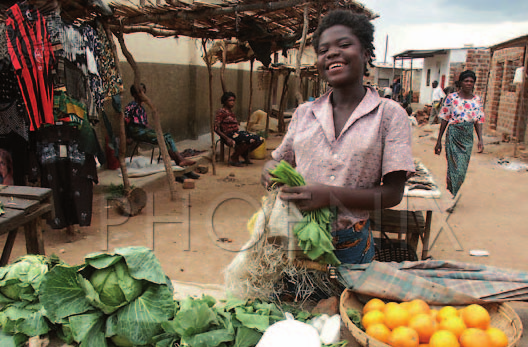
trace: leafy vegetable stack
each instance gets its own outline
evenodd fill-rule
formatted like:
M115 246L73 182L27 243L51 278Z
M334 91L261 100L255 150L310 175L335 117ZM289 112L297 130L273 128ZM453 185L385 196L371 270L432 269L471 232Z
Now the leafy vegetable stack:
M329 208L323 208L308 212L302 212L304 218L294 226L294 234L298 239L299 245L303 251L311 260L315 260L325 264L336 265L340 264L333 251L335 249L332 243L331 229L330 225L332 214ZM278 183L285 184L292 187L306 185L304 178L286 161L281 161L270 173L274 176L272 180Z

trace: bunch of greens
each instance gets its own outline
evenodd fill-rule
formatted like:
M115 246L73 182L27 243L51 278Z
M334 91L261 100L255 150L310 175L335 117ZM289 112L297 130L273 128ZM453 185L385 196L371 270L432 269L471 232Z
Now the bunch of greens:
M335 248L332 243L331 228L331 222L332 214L329 208L325 207L320 209L308 212L302 212L304 218L293 227L294 234L298 239L299 245L303 251L311 260L315 260L325 264L336 265L341 264L333 252ZM270 172L274 177L271 179L275 182L287 185L293 187L306 185L304 178L286 161L282 161Z
M162 332L162 323L171 319L174 315L175 305L172 295L173 288L170 281L165 275L157 258L148 248L142 247L117 248L114 253L95 253L85 257L85 264L78 266L56 266L45 276L40 289L40 299L49 320L60 326L58 334L67 343L77 342L82 347L96 346L103 347L115 345L120 346L141 346L151 344L152 338Z
M164 333L155 338L155 347L183 346L194 347L251 347L256 345L267 328L275 322L285 319L283 312L274 304L255 300L230 299L226 301L217 302L213 297L204 295L202 298L196 299L189 297L178 302L174 319L163 324ZM298 310L293 310L297 320L305 321L313 316L310 313Z
M54 257L49 258L39 255L26 255L19 258L9 265L0 268L0 306L2 307L0 311L0 324L1 328L0 341L0 346L17 346L26 342L29 337L45 334L51 329L49 322L44 316L44 311L38 297L41 285L46 274L59 260Z

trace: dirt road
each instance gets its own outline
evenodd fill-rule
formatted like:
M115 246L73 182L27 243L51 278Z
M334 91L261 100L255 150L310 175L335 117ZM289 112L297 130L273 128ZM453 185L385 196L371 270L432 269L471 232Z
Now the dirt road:
M259 177L264 160L254 160L254 164L243 168L228 167L218 162L217 175L213 176L211 171L196 182L196 190L180 190L180 200L171 202L164 177L145 187L149 195L148 204L141 214L128 219L117 214L108 205L103 194L97 194L94 198L94 212L92 225L80 229L72 243L63 231L44 228L45 247L48 254L55 253L71 264L80 264L87 253L133 245L143 245L154 249L169 277L175 280L205 283L223 283L223 270L247 239L246 223L256 209L265 191L259 184ZM528 241L528 235L525 231L528 223L528 210L526 200L528 196L528 172L518 172L507 170L496 163L498 157L513 155L513 145L504 143L488 144L497 140L486 136L485 154L473 154L466 180L461 190L461 198L453 214L435 214L432 229L433 241L439 231L442 219L448 219L449 228L443 228L430 253L435 259L448 259L480 263L528 271L528 256L524 248ZM414 155L428 167L445 194L445 181L446 163L444 155L434 156L433 151L437 129L427 127L414 129ZM17 239L11 260L25 253L24 237L21 232ZM486 250L491 254L487 257L471 257L468 252L473 249ZM280 137L271 137L268 142L268 153L279 143ZM460 244L448 235L451 231Z

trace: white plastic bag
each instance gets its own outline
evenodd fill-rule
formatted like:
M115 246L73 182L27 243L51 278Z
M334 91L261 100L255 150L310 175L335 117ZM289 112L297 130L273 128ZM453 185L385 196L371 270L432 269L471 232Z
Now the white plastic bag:
M318 331L312 326L308 324L295 320L291 315L287 315L288 319L276 323L270 326L265 332L256 347L321 347L321 343Z

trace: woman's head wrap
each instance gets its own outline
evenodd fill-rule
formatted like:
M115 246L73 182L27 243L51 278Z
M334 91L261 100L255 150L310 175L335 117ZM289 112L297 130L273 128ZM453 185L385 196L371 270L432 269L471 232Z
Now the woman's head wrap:
M459 76L459 81L461 82L468 77L471 77L476 83L476 73L471 70L464 70Z

